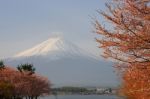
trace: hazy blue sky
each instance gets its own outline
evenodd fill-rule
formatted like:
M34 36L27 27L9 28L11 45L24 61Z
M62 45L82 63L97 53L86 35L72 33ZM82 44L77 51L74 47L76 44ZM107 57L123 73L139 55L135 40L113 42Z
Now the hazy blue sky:
M56 33L57 32L61 35L66 39L86 49L95 50L97 50L96 43L94 40L95 35L96 34L92 33L93 27L91 21L92 23L92 18L89 16L96 17L94 16L99 17L96 11L97 10L101 9L105 9L104 4L106 0L0 0L0 54L0 58L8 57L13 55L21 51L29 48L39 43L48 39L52 33ZM102 19L100 18L100 20L104 20ZM98 51L94 52L97 53Z

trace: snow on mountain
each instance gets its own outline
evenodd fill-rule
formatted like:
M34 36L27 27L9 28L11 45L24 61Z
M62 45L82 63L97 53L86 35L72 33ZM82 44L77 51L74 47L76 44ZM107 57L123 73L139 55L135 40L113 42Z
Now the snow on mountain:
M74 56L79 56L83 55L84 56L88 56L96 59L97 57L89 52L87 51L85 51L77 46L65 40L61 37L53 37L29 49L19 53L13 56L13 58L27 57L38 56L46 56L48 55L52 57L52 56L56 58L56 57L58 58L64 56L71 56L76 55Z
M42 44L36 45L36 46L32 48L17 54L18 55L13 56L16 57L24 57L38 55L45 55L50 51L59 50L58 46L56 44L58 43L62 43L60 39L61 38L50 38L52 39L48 39L48 40L41 43Z
M16 66L15 67L19 64L26 63L30 63L34 64L37 73L41 74L48 77L56 86L75 85L100 85L105 86L114 85L114 86L118 84L118 80L116 80L116 77L114 71L113 73L112 63L100 60L95 56L88 51L83 50L77 46L67 41L60 37L53 37L29 49L17 54L14 56L10 58L5 60L6 65L12 66Z

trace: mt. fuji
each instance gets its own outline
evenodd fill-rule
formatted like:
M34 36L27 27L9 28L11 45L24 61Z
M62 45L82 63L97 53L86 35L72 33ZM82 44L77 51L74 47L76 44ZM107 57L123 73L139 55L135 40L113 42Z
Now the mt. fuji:
M31 48L17 54L10 58L5 60L6 65L15 66L15 68L18 64L27 63L33 63L36 69L37 73L41 74L48 77L49 79L54 85L59 86L77 85L82 86L82 85L89 86L116 86L118 83L117 77L115 75L114 71L112 67L112 63L111 62L107 62L103 60L98 60L98 58L94 55L89 52L82 49L68 41L65 40L61 37L53 37Z
M88 52L86 52L77 46L73 44L68 41L65 40L61 37L52 37L54 38L50 38L47 40L29 49L15 55L12 57L17 58L29 57L36 56L44 56L42 57L50 56L52 59L52 57L54 58L58 58L66 56L70 57L75 56L79 56L84 55L82 56L87 56L95 58L97 57Z

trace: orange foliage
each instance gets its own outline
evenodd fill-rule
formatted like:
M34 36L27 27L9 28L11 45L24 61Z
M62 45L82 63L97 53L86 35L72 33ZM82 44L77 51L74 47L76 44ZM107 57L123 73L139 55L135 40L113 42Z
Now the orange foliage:
M124 84L121 90L126 97L127 95L127 99L150 99L150 92L149 94L150 90L150 67L148 68L142 68L137 66L133 66L127 70L123 76L124 81L123 84Z
M7 98L15 96L16 97L37 97L43 95L50 94L50 89L51 85L48 79L42 76L36 75L38 74L28 75L28 73L22 73L18 71L15 69L8 67L3 68L5 69L0 70L0 98L3 97ZM6 94L8 96L3 96Z
M100 11L97 13L99 13L105 18L108 23L105 25L108 27L104 27L97 19L95 22L95 28L96 28L95 32L101 35L101 38L95 40L100 44L100 48L104 48L104 52L103 56L106 58L117 60L118 62L117 68L121 69L122 70L123 78L124 85L132 85L132 81L134 77L136 80L141 72L141 77L145 77L143 79L139 79L138 78L139 82L134 81L134 87L141 91L143 90L141 93L142 97L143 98L139 98L140 94L139 92L137 96L137 92L134 93L134 88L132 87L122 87L128 89L124 89L123 93L127 93L129 88L132 93L131 94L129 93L125 95L127 95L135 97L131 99L147 99L146 96L148 95L149 91L145 91L140 87L141 83L144 81L146 87L147 86L149 85L150 76L148 75L150 64L150 32L149 34L150 28L150 0L113 0L113 2L109 3L106 4L106 8L107 6L109 12ZM145 92L145 95L142 95L143 92ZM146 82L145 79L146 79L148 80Z

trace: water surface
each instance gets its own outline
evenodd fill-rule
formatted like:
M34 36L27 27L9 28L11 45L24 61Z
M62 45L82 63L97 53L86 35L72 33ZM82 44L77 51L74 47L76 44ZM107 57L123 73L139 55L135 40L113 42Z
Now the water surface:
M39 99L123 99L123 98L115 96L116 95L71 95L61 96L62 95L55 97L56 96L42 97Z

